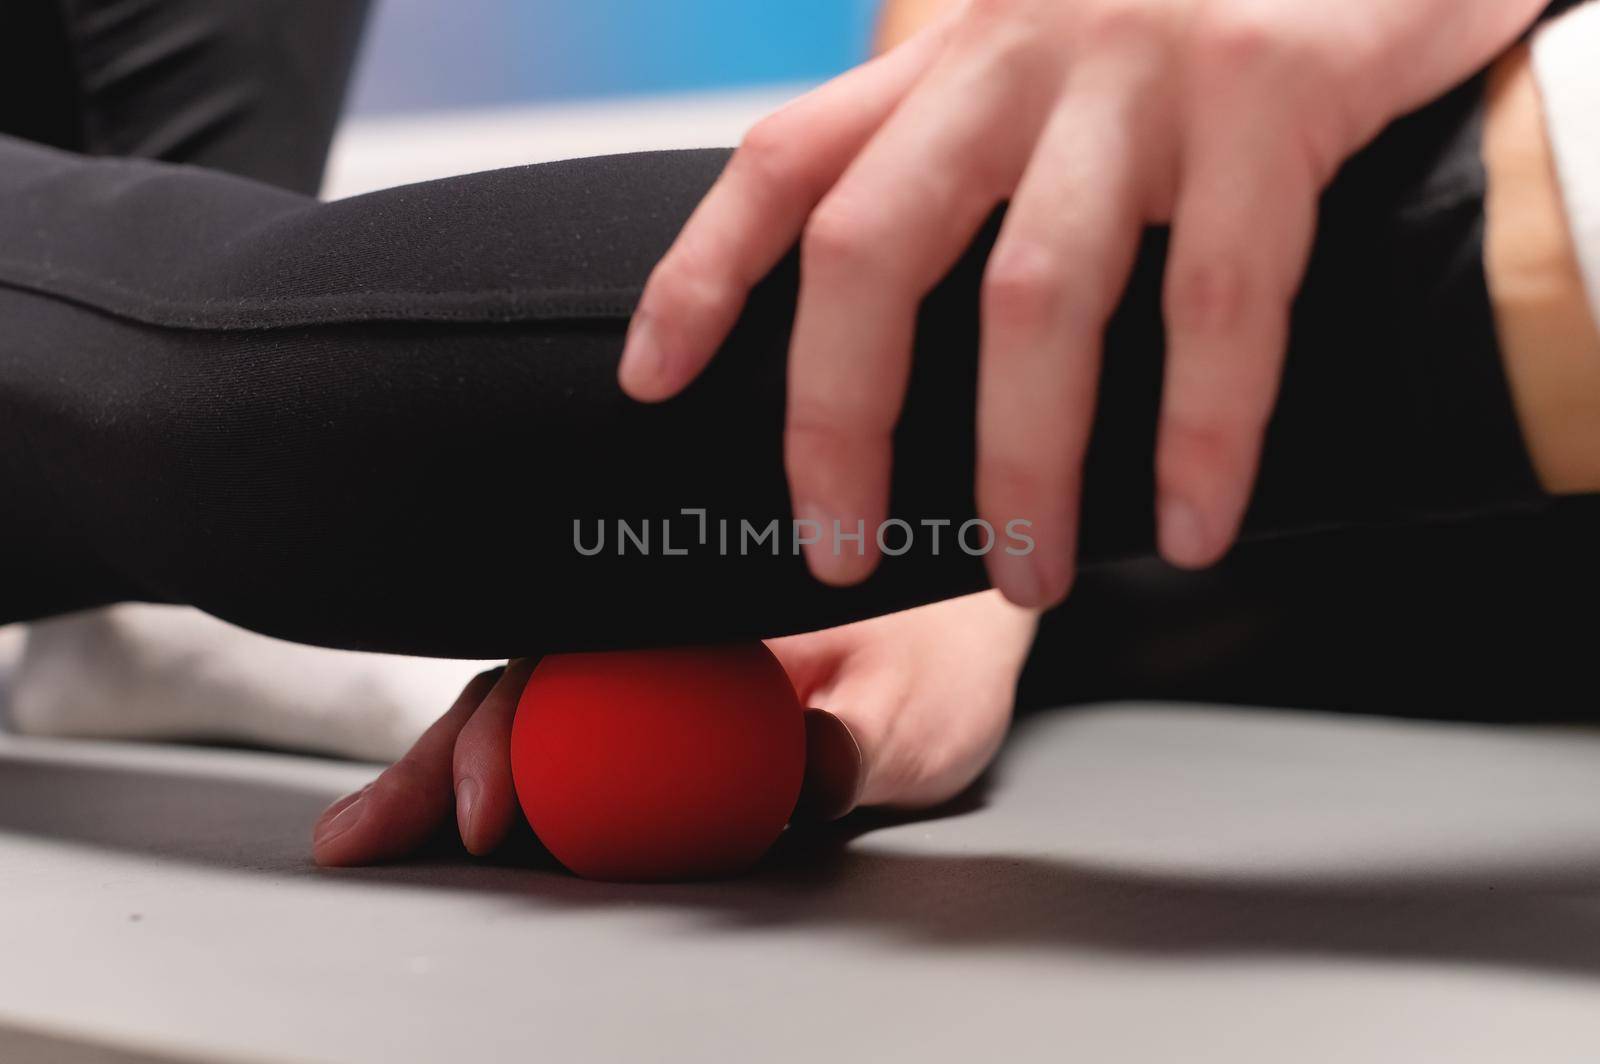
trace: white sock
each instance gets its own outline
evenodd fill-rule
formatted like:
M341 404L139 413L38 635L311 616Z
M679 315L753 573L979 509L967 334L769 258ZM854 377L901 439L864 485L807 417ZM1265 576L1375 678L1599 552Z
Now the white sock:
M462 662L337 651L297 645L245 631L188 608L129 604L30 624L10 684L10 721L16 732L38 735L128 739L228 741L380 761L397 759L432 721L444 713L473 675L502 662Z

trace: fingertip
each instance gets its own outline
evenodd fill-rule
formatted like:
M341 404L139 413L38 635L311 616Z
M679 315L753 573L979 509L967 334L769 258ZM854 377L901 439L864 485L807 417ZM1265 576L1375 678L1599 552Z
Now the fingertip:
M1048 593L1037 565L1031 558L999 555L991 555L988 567L991 584L1003 594L1006 599L1020 606L1037 609L1045 604Z
M638 402L657 403L671 398L681 390L681 384L672 377L669 363L655 327L648 317L636 316L627 338L618 368L618 382L625 394Z
M343 867L364 863L360 848L352 845L352 840L360 839L358 829L368 809L366 799L372 785L370 783L359 790L336 800L322 813L313 829L312 855L315 863L322 867Z
M1019 607L1032 610L1047 610L1059 605L1067 598L1075 581L1076 574L1070 548L1063 548L1057 551L1042 550L1037 546L1026 554L1015 554L1005 550L991 552L986 562L991 584L1009 602Z
M856 557L833 556L827 549L818 546L807 547L806 555L808 568L814 578L826 586L840 589L858 586L871 576L877 565L876 556Z
M1161 555L1169 564L1182 569L1193 570L1204 569L1216 563L1225 552L1227 544L1213 532L1199 507L1183 497L1172 494L1164 494L1158 504L1158 548Z
M325 833L330 821L364 795L370 786L370 783L353 792L342 796L329 804L319 816L314 826L313 831L314 838L321 838Z
M1259 433L1240 432L1223 424L1198 429L1192 418L1176 418L1166 423L1158 446L1156 515L1158 552L1170 565L1187 570L1201 570L1217 564L1227 553L1237 536L1250 498L1255 472L1255 460L1261 445Z
M796 540L801 546L808 569L814 578L825 585L842 588L855 586L866 580L878 566L879 556L876 546L876 524L863 517L849 518L840 516L826 508L813 503L800 502L795 506Z
M455 793L458 834L463 847L474 857L489 857L502 845L511 832L519 808L509 776L490 771L484 780L466 776L456 784Z
M473 856L483 856L483 848L477 829L478 798L480 790L476 781L469 776L457 781L455 788L455 800L458 834L463 845Z

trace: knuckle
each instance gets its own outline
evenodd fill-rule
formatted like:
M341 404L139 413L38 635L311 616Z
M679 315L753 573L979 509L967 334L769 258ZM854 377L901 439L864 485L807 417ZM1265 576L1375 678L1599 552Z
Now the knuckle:
M1047 247L1013 245L998 249L985 279L985 311L992 319L998 316L1026 328L1041 328L1054 324L1070 331L1074 339L1081 339L1084 332L1101 329L1120 292L1110 272L1086 267L1082 260Z
M1037 71L1040 61L1054 58L1055 54L1048 45L1042 15L1048 7L1037 0L969 0L969 5L954 38L956 49L968 59L982 59L993 76L1021 78L1024 71Z
M883 236L868 215L851 207L841 205L835 201L821 205L806 225L802 239L801 252L804 262L831 268L870 270L880 264Z
M1378 109L1366 107L1363 102L1341 93L1326 93L1306 105L1311 119L1302 125L1301 144L1314 184L1319 189L1331 180L1354 146L1363 143L1375 134L1380 124L1368 117Z
M1131 49L1140 49L1160 40L1166 31L1166 23L1154 5L1141 2L1113 2L1094 5L1084 12L1077 28L1077 39L1081 48L1088 53L1122 52Z
M785 434L785 467L791 487L797 494L825 498L847 496L874 478L874 471L885 464L889 451L890 429L883 428L878 411L850 413L835 409L826 414L803 410L798 421L791 422Z
M1385 123L1386 108L1371 87L1371 79L1348 75L1329 64L1319 55L1302 58L1294 103L1299 120L1289 140L1290 148L1298 148L1308 167L1309 176L1319 189L1329 182L1354 148L1375 136Z
M373 796L380 800L403 800L427 789L435 776L409 754L389 767L372 785Z
M1176 331L1209 333L1227 331L1240 323L1252 291L1245 270L1235 261L1219 256L1193 259L1175 264L1165 289L1165 306L1169 325Z
M1286 51L1285 40L1277 22L1252 4L1227 10L1204 19L1197 25L1193 42L1194 57L1204 75L1241 77L1260 70Z
M1208 481L1248 465L1253 448L1261 430L1257 420L1238 413L1236 417L1220 409L1188 411L1166 417L1158 462L1158 477L1164 482L1200 477Z
M757 185L776 195L794 185L801 170L801 157L796 147L796 139L781 112L761 120L747 132L734 156L734 164Z
M1190 40L1190 93L1202 99L1241 88L1262 102L1271 99L1294 113L1301 139L1314 149L1313 158L1347 151L1373 133L1383 123L1371 121L1383 112L1368 105L1371 61L1364 63L1350 51L1362 45L1331 47L1324 38L1258 4L1233 5L1199 23ZM1324 143L1337 142L1337 150Z
M810 482L825 478L828 473L842 466L841 457L849 449L847 424L838 411L825 402L812 401L801 404L792 404L785 433L785 463L793 481Z
M1010 241L997 248L986 271L983 291L985 311L989 316L1003 318L1012 323L1026 326L1043 324L1059 313L1066 292L1067 274L1058 254L1034 242Z
M469 774L475 763L482 759L475 754L475 746L481 749L485 735L486 722L483 714L476 714L464 727L452 751L450 769L452 780L463 778Z
M664 318L678 315L699 318L720 310L727 300L728 287L708 265L704 254L681 247L673 250L651 282L647 295L641 302L641 309Z
M802 468L834 464L854 446L881 436L886 432L877 404L866 401L844 401L838 397L818 396L791 399L786 432L792 464Z
M951 216L981 218L1016 190L1022 174L1022 166L1002 152L979 152L968 157L957 170L947 176L927 175L921 193L921 199L945 204Z
M1053 482L1036 457L1030 460L1029 455L991 449L982 456L979 469L980 493L980 508L987 512L997 513L1019 504L1043 501L1060 492L1062 486Z
M1031 0L969 0L963 23L969 27L984 29L999 25L1007 25L1032 6Z

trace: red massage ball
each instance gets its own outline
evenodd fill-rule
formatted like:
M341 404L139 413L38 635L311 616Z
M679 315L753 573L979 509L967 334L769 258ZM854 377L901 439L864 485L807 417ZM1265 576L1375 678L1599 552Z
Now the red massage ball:
M643 881L713 878L743 871L756 862L780 835L794 809L801 786L805 755L804 713L786 672L763 643L547 656L536 667L519 702L512 733L513 776L520 805L541 842L563 865L580 876L602 880Z

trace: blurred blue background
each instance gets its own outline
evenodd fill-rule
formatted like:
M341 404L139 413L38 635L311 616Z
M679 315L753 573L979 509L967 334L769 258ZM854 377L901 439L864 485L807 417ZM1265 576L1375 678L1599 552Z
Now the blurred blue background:
M367 113L693 90L820 80L854 66L867 55L878 0L377 0L355 89L354 110Z

